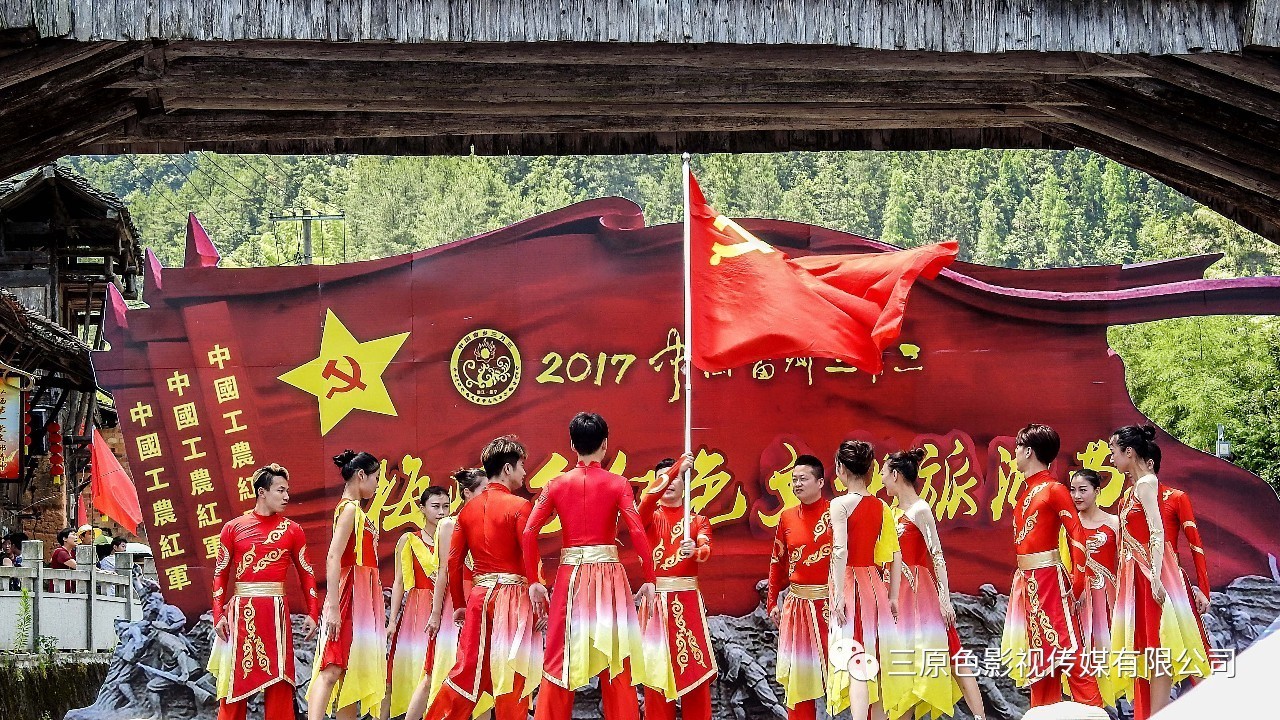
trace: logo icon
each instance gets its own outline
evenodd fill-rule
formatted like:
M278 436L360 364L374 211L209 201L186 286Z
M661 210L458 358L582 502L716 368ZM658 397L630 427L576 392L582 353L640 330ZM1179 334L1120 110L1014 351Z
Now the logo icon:
M397 411L381 377L407 338L408 332L362 342L356 339L332 310L327 310L321 336L321 346L318 357L282 375L277 379L317 397L321 434L325 435L354 409L396 417Z
M832 643L830 647L831 664L846 669L853 679L864 682L868 682L876 678L880 669L878 659L866 653L862 644L852 638L845 638Z
M463 397L477 405L495 405L510 397L520 382L521 374L521 361L519 352L514 342L503 333L490 329L478 329L467 334L457 343L451 356L450 371L454 386Z

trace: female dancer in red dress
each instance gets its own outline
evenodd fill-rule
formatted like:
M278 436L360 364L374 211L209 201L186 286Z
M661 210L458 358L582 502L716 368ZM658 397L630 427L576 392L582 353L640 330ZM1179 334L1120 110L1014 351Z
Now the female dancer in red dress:
M1116 605L1113 612L1111 664L1114 676L1134 705L1134 720L1144 720L1169 704L1171 685L1189 676L1207 677L1211 671L1207 654L1175 552L1166 538L1160 511L1157 476L1159 458L1153 425L1120 427L1109 440L1113 465L1135 481L1123 499L1120 517L1120 564Z
M885 489L898 501L897 530L902 557L901 570L908 582L896 582L900 590L898 632L905 640L905 646L912 649L912 687L897 701L885 706L890 717L902 717L912 712L916 718L951 716L961 695L977 720L984 720L985 710L976 676L977 667L965 661L956 625L956 614L950 598L947 569L932 508L919 496L917 488L919 467L925 456L923 448L891 454L881 470ZM940 667L926 656L943 653L951 660L947 667Z
M449 574L448 560L456 524L456 514L442 518L438 526L436 537L437 556L440 560L435 578L431 613L427 623L427 631L433 641L425 661L424 672L412 697L405 715L406 720L421 720L430 704L439 692L456 661L459 638L459 623L455 621L455 609L448 590ZM482 468L464 468L453 472L452 479L458 484L458 512L486 486L488 479ZM485 694L479 699L472 718L488 717L493 706L492 695ZM469 558L463 569L463 594L469 595L473 586L473 575Z
M1110 631L1116 596L1116 575L1118 563L1119 518L1098 508L1097 499L1102 480L1096 471L1081 468L1072 473L1069 486L1071 497L1079 515L1083 534L1077 540L1085 549L1085 589L1079 601L1079 619L1083 657L1091 673L1097 676L1101 697L1107 706L1115 707L1119 689L1108 673L1106 659L1111 647Z
M879 498L871 494L868 487L874 461L874 450L870 444L859 441L845 441L840 446L835 459L837 477L847 488L847 493L831 502L830 511L832 538L830 626L832 664L827 695L827 711L832 717L849 707L852 718L864 718L870 705L873 718L883 718L887 710L910 692L911 679L888 671L893 665L893 650L900 646L897 625L901 560L896 525L888 506ZM850 660L858 657L858 647L879 665L880 671L856 677L850 670ZM887 587L880 568L891 563L890 581ZM847 658L841 649L849 647L853 641L853 658Z
M364 513L360 503L375 495L380 475L380 461L370 453L347 450L333 459L345 481L342 497L334 512L334 530L326 561L326 596L322 611L321 634L308 695L309 718L320 720L332 709L340 720L354 720L359 716L378 712L385 692L387 670L384 625L384 606L377 564L378 528L376 522Z
M428 487L417 503L423 515L423 528L402 534L395 552L395 578L392 591L390 612L386 629L388 648L388 682L380 716L382 720L406 714L411 697L425 673L430 671L432 648L435 632L429 622L433 609L435 580L440 561L437 539L437 528L449 512L449 491L442 486Z

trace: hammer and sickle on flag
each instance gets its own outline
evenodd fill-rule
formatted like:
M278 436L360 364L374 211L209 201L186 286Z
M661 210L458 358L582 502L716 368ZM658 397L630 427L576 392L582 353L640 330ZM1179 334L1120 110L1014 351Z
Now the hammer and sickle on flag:
M719 214L713 221L713 226L722 233L727 227L743 241L726 245L718 242L713 243L711 256L709 261L712 266L720 265L722 259L733 258L755 251L763 253L771 253L776 252L773 247L759 239L729 218Z
M355 409L384 415L397 416L397 412L383 380L383 374L409 335L408 332L362 342L355 338L331 309L326 311L318 357L282 375L278 379L316 397L322 436Z

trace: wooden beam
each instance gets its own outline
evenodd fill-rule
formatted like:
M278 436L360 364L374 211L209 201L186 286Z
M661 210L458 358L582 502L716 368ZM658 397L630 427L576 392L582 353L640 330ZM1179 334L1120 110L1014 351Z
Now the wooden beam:
M52 71L9 86L0 91L0 111L8 115L30 112L37 112L51 103L78 94L94 90L117 81L136 64L151 45L147 43L117 43L112 47Z
M34 47L0 58L0 90L6 89L14 85L42 77L73 64L77 64L120 46L125 43L113 42L86 43L64 40L48 40Z
M1092 132L1069 124L1035 125L1035 128L1066 143L1093 151L1148 174L1270 240L1280 243L1280 200L1253 192L1212 175L1184 165L1180 165L1160 155L1137 148L1101 134Z
M1166 135L1125 117L1093 108L1087 110L1059 107L1047 107L1046 111L1081 128L1103 135L1130 146L1165 157L1172 162L1198 170L1259 194L1280 198L1280 175L1232 161L1226 154L1199 146L1184 138ZM1234 152L1240 149L1234 146L1229 149Z
M821 69L855 71L918 70L939 72L1024 73L1100 76L1135 76L1143 74L1125 66L1109 63L1100 56L1087 53L1057 52L954 53L911 51L893 51L827 46L647 43L519 42L334 43L329 41L261 41L209 42L175 41L158 50L171 60L186 58L217 58L246 60L335 61L409 63L432 62L533 65L562 64L597 66L647 65L715 69Z
M137 110L132 102L104 103L94 114L78 117L64 118L44 130L12 144L0 144L0 177L7 177L44 163L51 162L65 155L72 154L83 145L101 140L110 129L137 115Z
M83 154L156 153L182 153L202 150L225 153L297 154L481 155L628 154L678 153L686 149L692 152L767 152L865 150L934 150L1004 148L1025 149L1070 149L1074 145L1057 139L1035 128L1011 128L883 130L705 132L665 133L531 133L516 135L494 135L474 134L433 137L266 139L227 141L214 138L195 141L169 140L121 142L94 142L78 149Z
M1257 52L1240 55L1217 53L1208 53L1177 56L1181 59L1198 66L1247 82L1274 93L1280 93L1280 62L1266 55Z
M1267 118L1280 118L1280 97L1242 80L1197 66L1189 62L1171 57L1159 57L1117 56L1117 61L1144 71L1148 75Z
M1228 104L1162 81L1149 79L1141 80L1113 78L1105 81L1097 80L1088 84L1092 87L1104 87L1117 92L1131 94L1136 104L1149 112L1190 117L1223 131L1249 137L1256 142L1280 151L1280 121L1250 113ZM1066 89L1056 87L1055 92Z
M1089 107L1086 108L1046 108L1047 112L1065 120L1073 120L1079 113L1096 114L1100 111L1112 117L1123 118L1189 146L1204 149L1230 162L1266 173L1273 173L1280 165L1280 150L1254 141L1251 137L1220 129L1208 124L1199 122L1194 115L1168 112L1162 109L1145 106L1140 97L1106 84L1084 81L1060 85L1054 90ZM1237 111L1236 116L1249 116Z
M392 137L482 134L730 132L762 130L813 130L1020 127L1033 120L1052 120L1042 114L1026 112L1005 117L984 110L917 113L909 110L896 113L833 110L795 115L786 113L738 115L731 113L692 116L683 110L662 116L628 113L626 107L615 107L612 113L600 112L585 115L527 116L439 113L269 113L261 112L173 113L148 117L109 139L119 142L162 140L255 140L263 138L291 138Z

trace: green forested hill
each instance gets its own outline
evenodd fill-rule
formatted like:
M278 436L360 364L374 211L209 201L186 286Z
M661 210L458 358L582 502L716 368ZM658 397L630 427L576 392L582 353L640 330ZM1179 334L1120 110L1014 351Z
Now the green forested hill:
M908 246L950 239L959 239L963 260L1022 268L1142 261L1213 252L1227 255L1209 272L1220 277L1280 273L1280 251L1272 244L1140 173L1088 152L973 150L941 152L858 152L696 156L693 169L713 205L724 214L804 221ZM333 156L277 157L199 153L179 156L78 157L66 161L96 185L124 197L145 240L168 266L181 261L186 211L196 212L222 252L225 265L252 266L297 263L300 252L298 223L273 224L268 216L303 210L346 214L348 220L317 223L313 230L315 261L329 263L399 254L462 238L585 199L617 195L641 204L650 225L681 218L680 160L674 156L494 158ZM1211 449L1219 422L1225 425L1240 464L1280 486L1280 326L1275 317L1180 319L1112 329L1111 342L1127 361L1131 394L1145 414L1192 446Z

